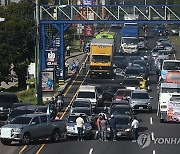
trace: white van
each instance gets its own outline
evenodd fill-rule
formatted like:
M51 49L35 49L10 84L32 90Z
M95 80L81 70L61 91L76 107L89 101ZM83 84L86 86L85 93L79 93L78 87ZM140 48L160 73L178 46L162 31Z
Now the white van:
M92 105L92 107L96 107L98 103L99 97L99 96L96 86L88 85L81 85L79 89L78 93L76 97L77 101L79 99L86 99L90 100L90 101Z
M176 71L180 72L180 60L164 60L162 64L161 74L161 78L163 82L164 81L166 80L166 76L168 72L178 72Z

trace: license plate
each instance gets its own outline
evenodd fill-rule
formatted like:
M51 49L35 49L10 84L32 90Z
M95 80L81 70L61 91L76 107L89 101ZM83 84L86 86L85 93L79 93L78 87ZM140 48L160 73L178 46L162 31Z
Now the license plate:
M143 109L143 107L139 107L139 109Z

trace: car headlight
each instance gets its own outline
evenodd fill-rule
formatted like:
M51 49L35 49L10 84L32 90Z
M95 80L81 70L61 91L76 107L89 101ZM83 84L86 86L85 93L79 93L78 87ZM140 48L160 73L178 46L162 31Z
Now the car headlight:
M72 131L72 127L70 126L66 126L66 129L70 131L71 129Z
M24 129L22 128L17 128L12 130L14 131L12 132L20 132Z
M131 128L127 128L126 130L125 128L125 132L127 132L131 131Z
M91 130L92 128L93 127L89 126L85 128L88 130Z

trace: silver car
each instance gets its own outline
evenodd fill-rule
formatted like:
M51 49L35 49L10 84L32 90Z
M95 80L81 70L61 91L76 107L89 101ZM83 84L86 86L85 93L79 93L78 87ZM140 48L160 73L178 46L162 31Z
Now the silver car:
M130 103L133 110L138 110L142 111L140 110L144 111L142 110L152 111L152 108L151 101L153 97L150 97L150 96L146 90L134 90L131 97Z

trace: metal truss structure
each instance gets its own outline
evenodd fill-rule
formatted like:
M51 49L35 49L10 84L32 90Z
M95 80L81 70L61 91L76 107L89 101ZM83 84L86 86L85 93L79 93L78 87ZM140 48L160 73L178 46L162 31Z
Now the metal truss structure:
M102 24L123 23L127 22L144 23L180 23L180 5L61 5L57 6L53 5L46 6L40 6L40 19L42 47L42 66L41 70L47 69L46 60L46 50L52 49L52 50L56 49L57 51L58 66L56 68L60 73L60 79L64 80L65 74L65 58L64 35L64 31L72 24ZM130 18L128 20L124 20L125 15ZM54 29L54 32L50 31L48 27L51 27L51 30ZM138 19L133 19L135 18L138 14Z

